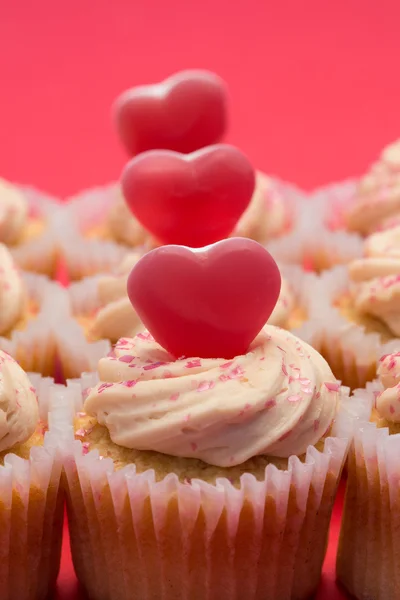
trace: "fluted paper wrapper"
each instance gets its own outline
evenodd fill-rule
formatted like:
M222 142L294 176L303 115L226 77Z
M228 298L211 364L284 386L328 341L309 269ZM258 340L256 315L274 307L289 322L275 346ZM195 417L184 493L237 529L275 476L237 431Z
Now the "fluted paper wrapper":
M75 280L99 273L108 273L118 266L124 255L132 249L112 241L89 239L84 234L92 228L103 224L112 206L116 200L118 192L118 183L112 183L105 186L91 189L83 192L67 201L59 213L56 228L62 249L62 254L70 279Z
M51 277L56 273L59 250L55 233L55 224L60 206L57 200L29 186L18 186L18 187L28 202L29 212L32 216L42 218L45 222L45 230L40 236L31 240L9 248L16 262L21 269L47 275Z
M46 276L30 273L22 273L27 292L28 299L35 302L38 311L35 317L27 320L26 326L22 329L13 331L10 337L0 337L0 348L12 356L22 367L26 371L35 371L44 375L53 375L55 370L56 348L56 340L55 331L60 313L67 304L66 292L56 283L51 281Z
M330 196L329 191L315 193L301 204L301 209L296 220L294 227L290 233L275 240L270 241L266 246L277 261L290 264L296 264L313 271L319 272L329 269L335 265L346 264L352 260L361 257L363 244L362 238L358 234L332 229L329 222L333 217L329 213L333 209L330 203ZM349 192L346 186L341 195L348 197ZM331 195L335 195L332 190Z
M353 389L365 387L366 383L376 378L377 365L382 355L400 350L400 340L395 339L385 344L381 344L379 333L366 333L363 327L347 320L334 305L335 300L349 290L350 284L347 267L339 266L322 274L321 278L314 278L310 292L313 297L310 318L302 327L296 330L295 334L307 342L323 355L329 364L335 376L345 385Z
M371 422L356 428L353 447L350 452L348 467L347 487L337 561L337 577L352 595L361 600L397 600L400 596L400 540L399 536L400 516L400 434L390 435L387 428L378 428ZM373 401L382 388L378 381L367 385L366 389L357 391L358 395Z
M341 407L331 437L327 438L322 453L310 446L304 464L296 457L290 457L288 469L282 472L272 465L266 467L264 479L258 482L251 473L242 476L238 489L226 479L218 479L215 486L197 478L182 484L173 472L157 483L153 469L138 475L133 464L115 472L112 459L100 457L97 451L88 451L87 445L75 440L65 447L65 468L68 490L68 509L73 560L78 577L93 600L143 600L153 598L230 600L237 597L249 600L308 598L317 588L325 553L330 517L338 483L355 422L359 418L367 418L371 408L350 398L343 388ZM83 389L95 384L95 378L87 376L80 384ZM79 383L70 382L76 389Z
M64 507L64 493L61 487L62 459L58 446L68 431L68 416L70 419L71 392L62 386L56 386L51 379L42 379L38 374L30 374L30 378L38 393L41 418L49 422L49 431L45 432L44 446L31 448L29 459L25 460L11 453L4 458L4 466L0 466L0 595L2 600L45 600L55 585L60 563Z

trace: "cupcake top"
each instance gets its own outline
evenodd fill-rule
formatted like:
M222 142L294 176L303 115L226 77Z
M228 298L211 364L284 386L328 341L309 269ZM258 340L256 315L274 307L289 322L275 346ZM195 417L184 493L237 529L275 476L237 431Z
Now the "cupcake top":
M25 300L25 288L19 270L15 264L12 256L5 245L0 244L0 336L9 332L21 317L23 312Z
M384 149L378 161L373 164L369 172L359 182L355 198L344 216L348 229L365 235L394 223L400 216L400 139Z
M266 326L250 346L247 353L231 359L174 358L159 345L149 333L139 333L134 339L120 338L113 352L99 363L100 384L91 390L85 402L85 411L96 416L98 422L108 428L112 441L119 445L140 450L151 450L175 456L198 458L209 464L219 466L233 466L259 454L280 457L303 454L309 445L315 444L328 432L336 413L340 387L325 360L312 348L288 332L272 326Z
M400 423L400 352L389 354L382 357L378 369L378 376L385 390L378 395L376 402L376 408L380 416L390 422L396 423Z
M142 225L131 212L126 204L121 192L118 189L118 198L111 208L108 214L107 221L108 227L115 240L130 247L141 246L152 239L151 235Z
M16 243L21 236L22 231L27 222L28 212L27 202L17 188L10 183L0 178L0 242L7 244L11 244Z
M364 246L364 258L353 261L349 266L349 274L353 284L352 293L356 309L365 314L373 315L385 323L394 336L400 336L400 226L385 231L373 234L366 239Z
M39 418L36 394L26 374L23 370L11 356L0 350L0 452L10 449L17 444L27 441L34 432Z

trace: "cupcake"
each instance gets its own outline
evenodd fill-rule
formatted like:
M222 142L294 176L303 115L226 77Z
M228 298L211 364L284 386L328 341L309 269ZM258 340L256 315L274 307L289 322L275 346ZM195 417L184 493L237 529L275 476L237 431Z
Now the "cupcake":
M355 418L367 412L363 404L349 400L324 359L315 350L285 330L269 325L262 327L279 295L279 273L268 253L252 241L232 239L192 253L186 248L171 247L154 250L137 263L129 278L129 294L144 322L151 324L163 346L146 331L133 338L121 338L111 353L99 362L98 382L86 375L81 384L83 404L75 418L75 439L65 457L71 547L77 576L91 598L200 598L308 598L317 589L324 557L332 507Z
M397 544L399 469L398 459L400 447L399 383L400 379L400 353L383 356L378 369L378 380L367 385L365 389L357 391L357 395L373 405L372 423L361 423L355 430L354 443L349 457L347 488L337 559L337 577L341 584L357 599L384 600L396 600L400 593L400 565Z
M0 243L7 245L12 253L18 265L25 270L32 271L50 276L54 275L56 270L58 255L53 230L53 222L57 209L57 204L31 188L18 187L0 178Z
M54 330L59 307L65 300L65 292L55 283L43 276L30 273L21 273L17 268L11 254L5 245L0 244L0 348L13 356L25 370L36 371L44 375L54 375L56 348Z
M315 296L319 299L313 326L309 329L307 341L319 350L328 361L335 375L346 385L352 388L363 387L365 383L375 378L379 357L383 354L400 348L400 311L398 299L400 292L400 226L383 232L373 234L364 241L364 257L350 262L349 267L340 267L324 274L320 280L315 282Z
M6 352L0 351L0 381L1 397L0 420L0 543L1 553L0 570L1 598L24 600L45 600L54 589L60 565L61 545L64 509L64 497L60 482L62 467L61 456L57 449L63 435L63 410L60 410L66 397L65 391L47 379L43 379L38 375L33 376L31 381L19 365ZM38 398L33 383L37 386Z

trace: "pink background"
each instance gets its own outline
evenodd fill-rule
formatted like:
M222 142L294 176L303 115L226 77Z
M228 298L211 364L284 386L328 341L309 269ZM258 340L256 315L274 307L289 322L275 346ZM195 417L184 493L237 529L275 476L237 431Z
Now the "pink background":
M63 198L85 187L104 183L119 176L125 157L118 145L109 116L109 108L114 96L128 86L156 81L182 68L199 67L215 70L228 82L231 93L231 123L229 140L247 152L257 167L308 188L362 172L376 156L383 144L396 138L400 132L399 24L400 6L397 0L274 0L202 0L198 3L188 0L71 0L64 2L49 0L0 0L0 174L10 179L35 185ZM341 597L334 584L333 560L339 510L334 517L333 537L318 598L328 600ZM77 597L69 556L65 551L58 599L71 600Z

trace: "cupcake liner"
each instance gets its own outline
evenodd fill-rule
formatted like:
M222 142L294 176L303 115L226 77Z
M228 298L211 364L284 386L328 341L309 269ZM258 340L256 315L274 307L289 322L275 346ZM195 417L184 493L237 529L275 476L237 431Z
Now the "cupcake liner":
M33 374L31 380L37 387L40 411L43 418L48 419L49 429L45 434L43 447L32 447L29 459L25 460L11 453L4 458L4 466L0 466L0 580L1 598L5 600L45 600L55 585L60 563L64 508L64 494L60 484L62 469L62 456L58 448L63 439L70 434L68 427L70 422L71 392L62 386L55 386L52 380L42 379L38 374Z
M348 390L343 389L340 409L334 426L333 437L326 438L323 452L309 446L304 463L294 456L289 459L288 469L282 472L272 465L267 466L263 481L258 481L250 474L242 475L239 489L226 479L218 479L214 485L195 479L181 483L173 472L157 483L153 469L138 475L133 464L115 472L112 460L88 449L88 445L71 439L64 445L72 555L77 574L92 599L128 600L149 598L230 600L234 598L283 600L308 598L317 587L325 553L329 523L336 490L354 426L359 418L368 419L370 408L367 403L348 398ZM79 381L70 382L78 395ZM84 390L89 383L86 378L79 384Z
M321 353L330 365L336 377L345 385L353 389L364 387L367 381L373 380L376 376L376 370L379 359L382 355L400 350L400 340L395 339L385 344L381 344L379 333L366 333L363 327L348 321L333 304L338 297L349 290L350 284L347 267L338 266L327 272L323 273L321 277L314 279L309 292L313 297L310 303L310 315L308 320L293 333L308 343Z
M400 474L398 458L400 454L400 434L390 435L387 428L377 428L375 423L364 423L355 429L354 443L349 456L347 488L337 560L337 575L339 580L353 596L359 599L380 600L396 600L400 595L400 542L398 538L398 530L400 523ZM373 402L377 395L383 388L379 382L372 382L363 390L358 390L357 395Z
M126 253L133 250L129 248L112 241L106 241L84 238L85 233L91 228L102 224L116 199L118 183L114 182L105 186L87 190L70 199L63 206L58 215L56 226L57 235L61 243L62 253L70 278L75 280L101 272L106 273L117 267Z
M46 222L46 227L44 232L39 237L9 248L16 262L21 269L38 273L45 274L51 277L55 275L57 267L58 254L58 250L54 227L59 206L58 201L31 187L25 186L18 186L28 202L29 212L32 217L38 217L43 218Z
M22 367L26 371L35 371L45 375L54 375L56 351L55 329L60 313L66 310L68 300L65 291L57 283L50 281L46 276L30 273L22 273L23 278L27 291L28 298L34 301L38 309L35 318L29 319L22 330L14 330L9 338L0 337L0 348L12 356Z
M293 228L290 233L267 243L266 247L276 260L283 263L296 264L310 270L319 272L340 264L346 264L352 260L362 256L363 246L363 240L358 234L341 231L330 231L327 222L327 210L328 204L323 196L316 195L304 201Z

